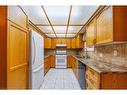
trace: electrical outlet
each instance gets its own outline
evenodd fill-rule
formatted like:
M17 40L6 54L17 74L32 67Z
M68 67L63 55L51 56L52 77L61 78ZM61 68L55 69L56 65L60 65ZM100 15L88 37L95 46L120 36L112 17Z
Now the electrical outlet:
M118 51L116 50L114 50L114 56L117 56L118 55Z
M100 53L100 57L103 57L103 55L104 54Z

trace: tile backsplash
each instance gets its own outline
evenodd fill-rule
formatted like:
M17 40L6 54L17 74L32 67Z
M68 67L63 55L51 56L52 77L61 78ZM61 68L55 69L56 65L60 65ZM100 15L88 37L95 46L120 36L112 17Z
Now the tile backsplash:
M90 57L95 59L96 60L97 60L113 64L116 64L122 66L126 66L127 68L127 44L117 44L113 45L101 46L95 47L95 50L92 52L88 52L88 53ZM81 52L80 53L81 55Z

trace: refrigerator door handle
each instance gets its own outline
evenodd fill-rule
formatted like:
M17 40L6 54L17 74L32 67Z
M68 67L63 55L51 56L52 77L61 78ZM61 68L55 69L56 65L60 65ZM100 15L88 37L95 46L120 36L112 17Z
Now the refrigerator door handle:
M33 41L34 49L34 53L33 64L34 66L36 55L36 46L34 37L33 36Z
M39 67L34 70L33 69L33 73L35 73L41 70L42 69L43 71L43 66L41 66Z

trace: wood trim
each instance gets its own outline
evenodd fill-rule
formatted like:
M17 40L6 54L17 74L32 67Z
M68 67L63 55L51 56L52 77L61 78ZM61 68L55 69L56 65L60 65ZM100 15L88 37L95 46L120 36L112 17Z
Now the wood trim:
M66 33L65 38L67 35L68 29L70 21L71 14L72 10L72 6L70 6L70 9L68 19L66 31Z
M23 63L25 64L19 64L21 65L14 66L9 69L10 71L14 71L27 65L27 63Z
M10 26L14 27L15 28L24 32L27 33L28 31L22 29L16 26L11 24Z
M12 20L9 19L7 20L19 27L23 29L24 30L28 31L28 30L21 26L12 21Z
M46 17L54 33L57 38L57 36L55 31L49 18L44 7L42 5L41 7L42 9L45 14Z
M7 87L7 6L0 6L0 89L6 89Z

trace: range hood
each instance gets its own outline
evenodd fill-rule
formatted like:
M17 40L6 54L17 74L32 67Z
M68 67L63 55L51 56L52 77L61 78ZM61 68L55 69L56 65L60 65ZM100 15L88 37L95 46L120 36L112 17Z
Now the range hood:
M61 46L61 48L65 47L66 49L67 45L65 44L56 44L56 47L60 48Z

